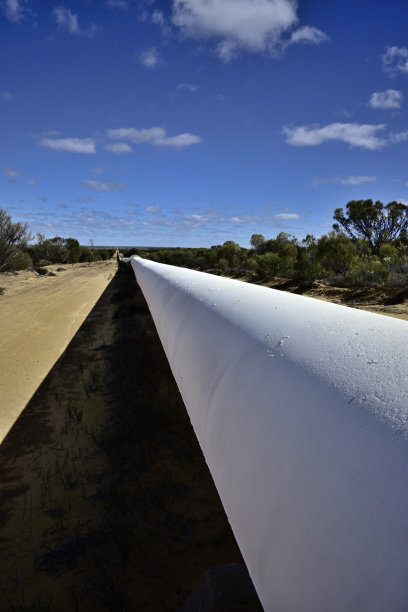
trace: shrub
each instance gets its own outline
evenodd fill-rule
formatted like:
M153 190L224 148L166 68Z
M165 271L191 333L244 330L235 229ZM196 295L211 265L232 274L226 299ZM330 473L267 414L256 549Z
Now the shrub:
M12 271L23 270L28 268L32 266L33 264L32 258L30 257L29 253L23 251L19 251L9 263L5 268L6 271Z
M347 275L347 281L351 286L378 285L384 285L387 280L389 272L377 258L363 259L359 257L354 257L351 265L351 269Z
M281 264L281 259L277 253L268 252L264 254L257 256L258 270L259 273L265 276L270 275L276 275Z
M86 247L81 247L80 252L79 259L78 261L82 263L83 262L93 262L95 259L94 254L91 250Z

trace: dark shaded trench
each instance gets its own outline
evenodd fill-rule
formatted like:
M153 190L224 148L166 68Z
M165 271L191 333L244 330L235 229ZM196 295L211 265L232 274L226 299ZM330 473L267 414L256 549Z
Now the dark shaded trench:
M178 609L210 567L243 562L179 394L144 299L130 267L122 266L77 334L34 396L0 448L0 610L105 610L170 611ZM234 598L234 585L230 578L230 599L209 605L207 594L199 596L190 610L254 611L263 609L252 593ZM23 547L8 529L19 513L27 533L27 521L32 521L31 538L25 539L24 566L17 577ZM26 478L25 469L40 474L37 482ZM31 514L21 510L23 502L28 508L33 491L39 491L31 502ZM45 519L47 528L39 527Z

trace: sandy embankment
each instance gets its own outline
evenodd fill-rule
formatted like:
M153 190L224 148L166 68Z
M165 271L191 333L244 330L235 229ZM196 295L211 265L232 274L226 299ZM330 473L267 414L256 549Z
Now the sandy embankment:
M0 286L6 290L0 297L0 443L9 430L55 362L60 356L112 278L116 270L116 260L107 261L84 264L59 265L48 266L47 269L55 272L56 276L41 276L32 271L21 272L17 275L0 275ZM63 267L64 271L56 272L58 267Z

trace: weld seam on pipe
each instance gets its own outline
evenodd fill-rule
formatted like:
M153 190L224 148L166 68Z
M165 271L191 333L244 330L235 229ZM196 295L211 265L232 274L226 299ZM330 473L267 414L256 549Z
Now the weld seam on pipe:
M143 292L205 458L264 609L271 612L408 611L408 381L407 368L408 322L194 271L161 264L136 257L129 260Z

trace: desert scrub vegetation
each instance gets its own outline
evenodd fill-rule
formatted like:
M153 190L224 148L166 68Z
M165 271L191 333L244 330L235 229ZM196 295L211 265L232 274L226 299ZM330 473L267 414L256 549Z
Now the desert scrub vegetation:
M41 267L57 263L61 264L72 263L90 262L110 259L115 252L110 249L96 249L91 246L90 248L80 245L76 238L63 238L59 236L48 238L38 233L36 242L32 243L33 238L26 223L14 222L4 209L0 208L0 272L22 270L32 267Z
M384 205L381 201L366 200L351 200L344 208L337 208L334 213L333 230L319 237L309 234L301 240L285 232L278 233L275 237L265 238L263 234L253 234L250 239L251 248L242 247L232 240L206 248L174 248L132 249L123 254L128 257L134 254L159 262L219 274L237 276L248 275L261 280L267 280L274 277L304 281L318 280L328 284L343 287L371 286L402 287L408 284L408 205L394 201ZM102 250L81 246L75 238L64 238L57 236L49 239L38 233L36 243L28 244L31 238L26 225L16 224L0 208L0 269L18 270L32 265L37 268L56 263L65 264L109 259L113 254L113 250Z
M0 208L0 271L5 270L22 250L27 247L28 244L31 239L31 235L27 224L12 221L11 217L7 215L6 211Z
M402 287L408 284L408 206L393 201L385 206L380 201L360 200L348 202L345 213L341 208L335 210L333 230L317 238L309 234L302 240L283 232L272 238L267 239L261 234L253 234L250 239L251 248L247 249L230 240L221 245L214 245L209 248L185 249L179 248L169 249L131 250L126 255L136 254L154 261L220 274L237 276L249 274L258 279L266 280L275 277L304 281L320 280L327 284L343 287L373 286Z

